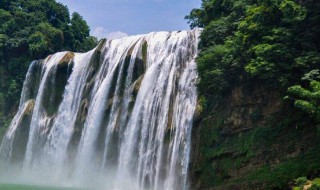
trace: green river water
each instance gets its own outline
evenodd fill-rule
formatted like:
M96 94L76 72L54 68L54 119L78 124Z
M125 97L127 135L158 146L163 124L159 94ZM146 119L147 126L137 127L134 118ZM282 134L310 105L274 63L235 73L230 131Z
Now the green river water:
M55 187L36 186L28 185L12 184L0 184L0 190L85 190L83 189L71 188Z

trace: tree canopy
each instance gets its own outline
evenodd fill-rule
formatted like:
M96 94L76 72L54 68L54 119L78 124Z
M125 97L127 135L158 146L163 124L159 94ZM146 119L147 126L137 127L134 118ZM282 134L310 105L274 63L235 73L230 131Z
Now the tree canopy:
M308 88L309 84L301 79L308 73L319 68L320 64L320 13L320 2L315 0L306 1L290 0L202 0L202 4L201 8L192 10L190 14L186 17L191 27L203 27L204 29L201 35L201 41L200 45L201 51L197 61L200 78L199 88L202 98L206 100L205 106L211 106L219 102L223 94L229 92L234 85L258 83L287 93L287 89L291 86L302 85L302 88Z
M60 51L70 50L68 51L83 52L92 49L97 43L97 39L89 35L90 31L89 26L80 14L75 12L70 16L68 8L64 5L53 0L0 0L0 75L0 127L3 123L1 118L12 110L18 102L20 92L27 68L32 60L43 58L50 54Z

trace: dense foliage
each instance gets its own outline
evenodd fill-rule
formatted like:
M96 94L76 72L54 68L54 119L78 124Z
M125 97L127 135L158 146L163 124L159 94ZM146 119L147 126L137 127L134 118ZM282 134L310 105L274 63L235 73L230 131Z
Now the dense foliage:
M288 91L291 96L295 97L295 103L294 101L295 106L305 112L310 116L318 123L320 123L320 82L314 80L310 82L310 89L306 89L300 86L301 85L296 85L289 88ZM319 124L318 127L320 127Z
M1 0L0 3L0 126L7 125L11 118L7 116L10 112L14 112L16 106L19 100L20 92L27 68L31 61L35 59L41 59L48 55L58 51L68 50L80 52L86 51L94 47L97 43L97 39L89 35L90 29L85 20L77 12L73 13L71 17L68 8L60 3L58 3L54 0Z
M271 88L278 89L286 93L288 86L301 85L308 88L309 83L301 80L304 77L312 77L312 80L318 80L317 69L319 69L320 59L320 2L315 0L302 1L294 0L202 0L202 5L200 9L195 9L185 18L189 20L191 27L204 27L200 43L201 52L198 59L198 67L200 78L199 87L203 102L205 102L205 106L209 107L219 102L222 95L229 92L231 88L239 84L256 84L268 86ZM296 105L301 108L301 101L297 101ZM290 87L290 92L298 87ZM312 101L315 103L319 105L319 101Z
M320 18L320 1L314 0L202 0L202 8L195 9L186 17L189 21L191 27L202 27L203 31L201 35L200 53L197 59L199 78L200 106L201 116L197 121L200 126L194 130L198 147L194 165L194 171L197 185L204 188L220 187L216 189L285 189L289 181L301 176L306 176L311 174L319 175L319 134L315 125L320 129ZM312 189L318 189L315 184Z

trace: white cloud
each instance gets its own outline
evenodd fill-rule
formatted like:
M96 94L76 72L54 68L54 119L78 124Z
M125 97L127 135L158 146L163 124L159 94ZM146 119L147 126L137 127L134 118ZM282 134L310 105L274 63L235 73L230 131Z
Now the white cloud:
M105 28L101 27L96 27L91 33L91 35L97 37L98 39L105 38L107 37L108 33L108 32Z
M128 34L124 32L120 31L110 32L106 29L102 27L97 27L91 32L91 36L92 35L98 38L99 39L105 38L110 39L116 39L128 36Z
M117 39L125 37L129 36L127 35L129 34L119 31L115 32L112 32L107 35L107 39Z

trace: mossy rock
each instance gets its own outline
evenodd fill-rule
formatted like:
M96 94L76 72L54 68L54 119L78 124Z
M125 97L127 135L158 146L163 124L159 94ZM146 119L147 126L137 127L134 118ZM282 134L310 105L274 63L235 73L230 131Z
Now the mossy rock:
M145 41L142 46L142 59L145 66L147 65L147 55L148 51L147 53L148 48L148 44L147 41Z
M97 52L102 52L103 46L104 48L107 40L104 38L102 39L101 39L95 50Z
M34 99L33 99L26 101L25 106L26 106L22 115L21 119L18 124L16 133L14 139L13 144L12 156L11 161L16 164L21 164L21 162L24 158L24 156L28 139L29 135L30 123L31 123L32 115L34 109L35 101Z
M134 99L135 99L137 95L143 80L144 76L145 75L143 75L139 77L134 83L133 91Z
M32 115L34 108L35 104L35 100L33 99L29 100L26 102L27 105L24 115L28 115L28 116Z
M64 64L68 65L74 58L75 54L72 52L67 52L65 56L59 61L59 65L66 65Z
M63 98L63 94L69 77L70 77L70 70L69 65L73 66L73 62L74 54L75 53L69 52L60 60L55 72L53 71L48 75L49 79L45 87L44 92L43 106L46 111L48 116L50 117L54 115L58 110Z

